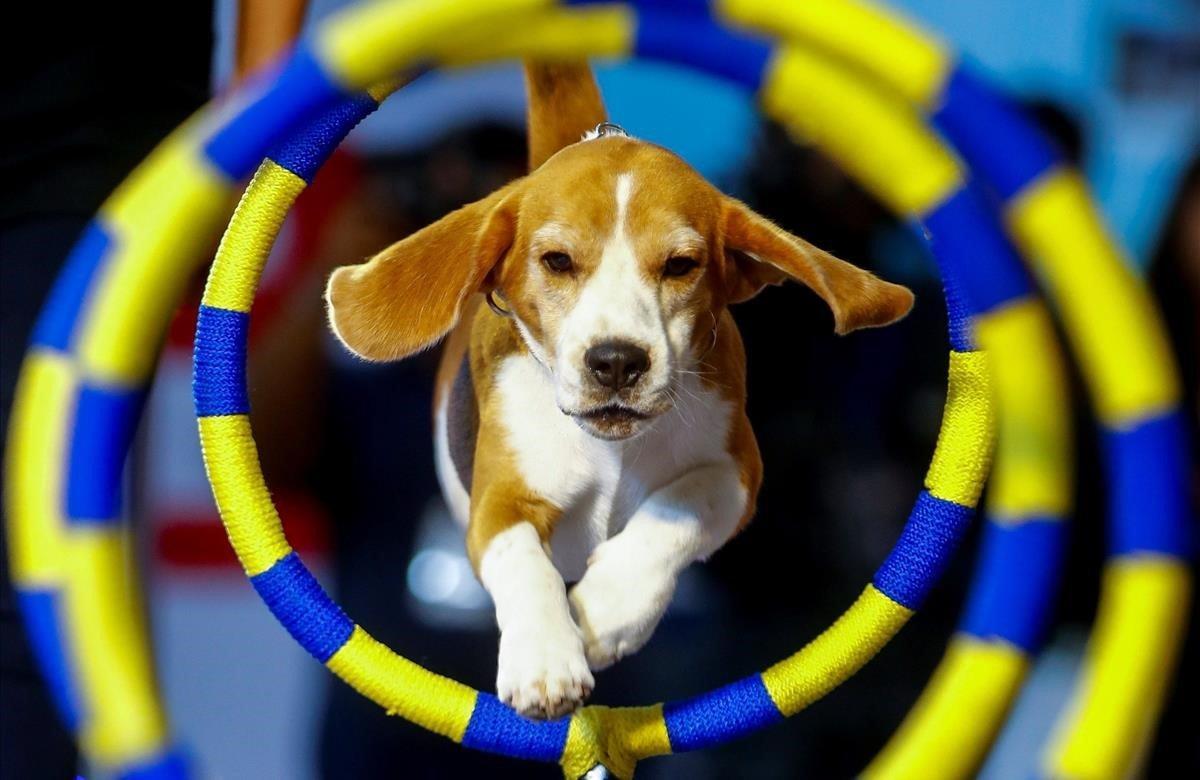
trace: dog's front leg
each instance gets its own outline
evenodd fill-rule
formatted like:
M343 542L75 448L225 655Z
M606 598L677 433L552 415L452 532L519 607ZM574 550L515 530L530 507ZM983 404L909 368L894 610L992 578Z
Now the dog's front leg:
M595 548L584 576L571 592L570 603L583 634L588 662L592 669L599 670L640 649L652 634L672 598L679 573L692 562L705 559L726 542L735 531L746 509L747 492L733 463L699 467L650 495L633 515L624 530Z
M528 718L553 718L571 712L587 698L594 684L584 654L581 633L571 617L563 580L551 562L535 527L530 522L519 522L491 537L480 559L480 578L492 597L501 634L498 664L497 689L499 698Z

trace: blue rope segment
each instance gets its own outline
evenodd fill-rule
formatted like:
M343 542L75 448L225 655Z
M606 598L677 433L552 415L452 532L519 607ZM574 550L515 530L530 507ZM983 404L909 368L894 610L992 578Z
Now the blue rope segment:
M712 17L712 0L627 0L626 5L640 11L653 10L668 11L676 14L697 15ZM571 6L584 6L602 4L609 4L612 0L564 0L564 5Z
M945 568L973 515L973 509L938 498L923 490L919 495L898 542L873 579L874 586L885 595L909 609L917 609Z
M23 616L27 635L54 704L69 730L75 731L80 721L78 698L74 689L64 650L64 637L60 629L59 612L59 595L51 590L18 588L17 593L18 604Z
M651 10L641 10L638 15L634 54L638 56L683 65L727 79L756 93L761 84L774 48L765 39L745 34L733 34L700 17L681 17L671 13Z
M722 743L783 720L783 716L775 705L768 692L760 674L756 674L699 696L666 704L663 711L672 752L681 752L699 749Z
M251 93L257 88L258 94L226 124L215 132L204 145L205 156L232 181L240 181L253 172L271 149L284 139L289 130L298 126L335 101L350 97L329 76L311 51L301 45L281 68L272 68L254 79L255 85L247 88Z
M1054 610L1054 599L1061 573L1060 565L1068 539L1067 525L1058 518L1028 518L1017 524L989 522L984 527L979 567L960 627L965 632L985 640L999 639L1015 645L1031 655L1036 654L1044 643Z
M97 219L92 219L73 247L48 296L33 330L31 341L32 345L47 347L66 352L71 349L74 331L94 276L113 243L112 238L106 229Z
M145 395L142 389L128 390L84 384L79 388L67 464L66 508L68 521L72 523L114 523L119 521L122 501L122 472L140 416Z
M965 301L957 274L944 269L941 274L943 294L947 315L948 340L951 350L962 353L976 351L972 336L971 309Z
M952 143L982 178L993 186L1002 199L1008 200L1039 176L1059 164L1061 157L1054 147L1025 116L1018 106L1002 96L960 62L945 84L939 106L930 117L932 122Z
M1175 410L1166 414L1139 422L1129 429L1121 431L1111 430L1104 433L1103 448L1108 467L1111 514L1109 519L1110 551L1113 555L1153 553L1192 558L1196 552L1196 518L1189 506L1186 487L1189 483L1187 443L1183 411Z
M355 625L332 600L305 566L296 553L292 552L277 562L267 571L250 578L255 589L274 615L300 645L323 664L349 640Z
M246 313L200 305L195 341L193 395L197 415L202 417L225 415L248 414L250 409L246 385L246 357L249 317Z
M462 740L463 746L514 757L547 762L559 762L567 741L570 719L565 717L550 721L534 721L523 718L490 694L479 692L474 709Z
M145 762L126 767L115 775L118 780L184 780L191 776L187 759L179 752L173 750Z
M953 278L960 287L967 310L972 317L983 314L1036 292L1033 280L1004 233L978 184L972 183L960 189L924 217L923 222L929 233L930 246L944 279Z
M314 120L304 134L291 136L268 155L276 163L295 174L310 184L320 167L347 135L360 121L378 108L378 103L367 94L350 97Z

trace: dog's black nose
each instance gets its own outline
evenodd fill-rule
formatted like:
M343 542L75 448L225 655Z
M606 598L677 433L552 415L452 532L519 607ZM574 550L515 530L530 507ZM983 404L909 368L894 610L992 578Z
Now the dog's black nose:
M649 368L650 358L646 350L631 343L622 341L611 341L595 345L586 351L584 357L585 364L591 371L597 382L616 391L635 384Z

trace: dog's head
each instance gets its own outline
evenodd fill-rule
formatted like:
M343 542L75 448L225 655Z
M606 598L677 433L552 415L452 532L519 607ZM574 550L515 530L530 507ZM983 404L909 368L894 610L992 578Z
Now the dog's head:
M714 342L717 321L726 305L750 299L767 285L793 279L809 287L832 308L837 333L892 323L911 309L913 294L839 259L782 230L741 203L720 193L679 157L658 146L619 135L593 135L559 150L529 175L397 243L363 264L336 270L326 292L332 328L350 350L369 360L396 360L432 345L454 326L469 295L491 292L507 310L530 352L553 377L559 408L595 436L611 439L631 437L672 406L682 376L697 369Z

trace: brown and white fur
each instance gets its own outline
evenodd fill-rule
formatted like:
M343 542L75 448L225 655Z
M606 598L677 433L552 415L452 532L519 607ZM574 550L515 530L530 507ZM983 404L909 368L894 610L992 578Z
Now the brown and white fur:
M368 360L394 361L429 347L448 334L435 401L437 468L451 512L465 524L468 556L494 602L500 635L497 687L500 698L528 717L554 717L573 710L590 694L595 671L643 647L666 610L682 569L712 554L751 519L761 479L761 461L745 408L745 355L728 307L790 277L809 287L832 308L837 333L891 323L909 312L913 295L794 237L711 186L678 156L649 142L588 132L607 117L588 65L527 65L531 173L395 244L361 265L337 269L326 291L332 328L349 349Z

